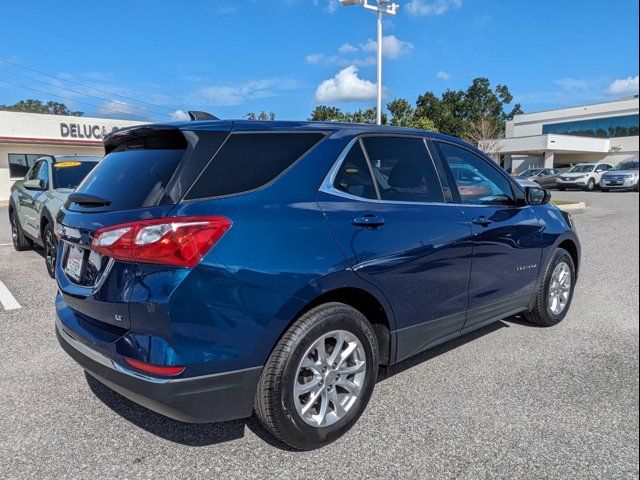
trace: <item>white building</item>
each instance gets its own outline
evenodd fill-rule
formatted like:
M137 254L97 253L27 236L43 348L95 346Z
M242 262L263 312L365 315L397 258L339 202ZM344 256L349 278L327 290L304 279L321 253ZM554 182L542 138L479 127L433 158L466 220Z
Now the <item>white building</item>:
M8 200L11 186L15 180L23 178L26 172L33 164L35 160L45 154L60 155L104 155L102 139L106 134L116 129L142 124L138 122L111 119L65 116L0 111L0 201Z
M635 96L610 102L518 115L506 124L505 138L499 141L499 152L503 159L505 168L510 169L515 173L534 167L556 168L567 167L577 163L603 161L613 164L632 158L638 158L639 150L639 97Z

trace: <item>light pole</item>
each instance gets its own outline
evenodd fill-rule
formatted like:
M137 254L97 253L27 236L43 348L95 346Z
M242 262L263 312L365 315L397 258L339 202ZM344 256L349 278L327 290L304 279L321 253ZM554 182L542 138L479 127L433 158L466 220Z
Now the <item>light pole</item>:
M391 2L391 0L340 0L340 4L344 6L350 6L360 4L366 9L377 12L377 124L382 125L382 93L383 89L382 82L382 44L383 40L382 29L382 18L383 14L390 15L396 15L400 5ZM370 5L369 1L377 3L377 5Z

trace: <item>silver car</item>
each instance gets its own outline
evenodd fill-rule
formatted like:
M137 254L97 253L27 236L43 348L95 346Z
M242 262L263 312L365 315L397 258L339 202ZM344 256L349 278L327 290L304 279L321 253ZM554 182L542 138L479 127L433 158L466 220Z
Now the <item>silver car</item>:
M606 192L613 190L632 190L639 191L640 180L639 169L639 160L632 160L630 161L622 162L606 173L602 177L600 183L601 191Z
M34 243L44 247L45 260L48 273L53 279L55 272L57 241L55 235L55 219L60 208L66 202L68 195L72 193L89 172L97 165L101 158L90 156L56 156L50 155L38 159L27 173L24 179L15 182L11 189L9 204L9 216L11 225L13 244L16 250L20 251L32 248Z
M517 181L523 180L527 180L547 189L556 187L557 179L561 172L561 170L549 168L536 168L534 169L529 169L519 174L515 177Z

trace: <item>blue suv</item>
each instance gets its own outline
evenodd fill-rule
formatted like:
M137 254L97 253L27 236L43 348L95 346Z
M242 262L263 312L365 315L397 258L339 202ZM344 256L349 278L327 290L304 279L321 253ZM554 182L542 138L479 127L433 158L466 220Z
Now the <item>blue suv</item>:
M62 348L92 376L129 399L166 416L186 422L215 422L252 416L253 411L272 435L296 449L316 449L338 438L356 422L371 397L380 366L390 366L427 349L519 312L532 322L549 327L563 320L570 306L580 263L580 245L570 217L549 203L549 193L539 188L522 188L494 162L472 146L454 138L424 131L366 125L304 122L198 121L136 127L115 132L105 139L106 156L73 193L58 216L57 335Z

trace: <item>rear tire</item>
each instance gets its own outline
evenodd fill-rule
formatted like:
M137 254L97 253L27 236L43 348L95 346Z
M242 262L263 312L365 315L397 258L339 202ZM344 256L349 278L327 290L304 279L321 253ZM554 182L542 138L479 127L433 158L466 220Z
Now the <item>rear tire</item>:
M548 264L536 298L534 308L524 316L531 323L547 327L556 325L566 317L572 302L576 278L575 264L571 256L566 250L559 248L553 254Z
M33 243L29 238L27 238L22 230L16 211L12 210L10 215L10 219L12 234L12 239L15 250L20 251L24 251L32 249Z
M289 446L299 450L311 450L327 445L340 437L354 425L364 410L372 394L378 372L378 347L375 334L369 322L360 312L349 306L341 303L328 303L319 306L302 315L285 333L272 352L265 366L257 388L255 403L255 412L262 425L275 437ZM339 354L335 349L339 342L342 346Z
M585 191L593 192L596 188L596 184L594 179L592 178L591 180L590 178L585 188L587 190Z

